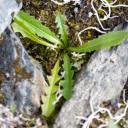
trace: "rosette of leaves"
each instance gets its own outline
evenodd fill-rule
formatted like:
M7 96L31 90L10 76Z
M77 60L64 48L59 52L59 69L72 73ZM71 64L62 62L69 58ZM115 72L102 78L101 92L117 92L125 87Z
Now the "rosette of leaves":
M18 32L21 33L23 37L26 37L32 40L36 43L38 43L46 46L56 50L57 49L61 49L61 51L63 51L59 57L59 58L51 72L51 76L47 76L48 81L48 85L46 85L44 90L46 95L42 97L43 104L42 105L42 114L47 117L48 117L53 113L55 109L56 93L58 90L60 85L62 89L61 91L63 96L66 100L70 99L71 95L72 95L73 83L73 78L74 72L72 68L71 59L71 53L73 52L84 53L102 49L105 48L109 48L118 44L124 39L128 37L128 32L124 31L121 31L109 32L103 35L102 35L95 39L91 40L87 42L83 42L83 45L76 47L70 47L68 33L68 28L65 23L65 17L59 12L57 12L55 20L56 24L57 24L58 34L56 34L38 20L34 18L34 17L23 11L21 11L15 16L13 24L12 25L14 32ZM60 69L63 70L64 74L63 76L60 76Z

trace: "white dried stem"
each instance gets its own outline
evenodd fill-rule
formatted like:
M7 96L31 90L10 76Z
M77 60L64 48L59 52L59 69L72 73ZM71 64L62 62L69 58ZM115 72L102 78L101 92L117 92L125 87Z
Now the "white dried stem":
M116 3L117 1L118 0L115 0L109 4L112 5Z
M101 27L104 31L107 30L111 30L108 28L104 28L104 27L101 21L98 13L95 7L94 6L94 0L91 0L91 4L92 8L95 13L95 15L97 19L97 20L99 23Z
M109 125L107 124L101 124L101 125L97 127L99 128L105 128Z
M109 19L109 18L111 15L111 8L109 3L105 0L99 0L102 2L102 6L106 6L108 9L108 14L104 9L101 10L104 10L104 11L106 15L106 17L105 15L103 19L100 18L101 21Z
M55 0L50 0L53 2L58 5L62 5L61 6L65 4L65 2L59 2Z
M128 7L128 5L120 4L118 5L113 5L109 6L112 8L123 7Z
M59 2L55 0L50 0L56 4L61 6L70 2L70 1L74 1L75 3L73 4L78 4L76 3L80 4L80 0L64 0L64 2Z
M86 123L84 123L82 128L89 128L90 126L90 125L94 119L96 119L102 122L104 124L102 124L97 128L101 128L106 127L109 125L109 120L104 120L100 119L99 113L107 113L110 119L110 120L114 120L114 124L117 124L120 120L124 118L128 109L128 102L126 102L125 95L125 89L123 92L123 101L125 105L125 107L123 113L119 114L121 115L116 115L116 116L112 114L110 110L108 108L98 107L97 111L94 111L93 104L92 106L92 101L90 101L90 106L92 110L93 110L91 115L87 118L83 117L76 117L80 119L80 118L86 121L84 122Z
M89 27L87 28L86 28L82 30L78 33L78 37L80 44L81 45L82 45L82 41L80 35L84 32L88 30L92 30L91 29L98 31L98 32L103 34L107 32L105 32L96 27Z
M53 103L53 105L57 104L60 100L62 96L62 90L60 89L60 85L59 88L56 93L56 99Z

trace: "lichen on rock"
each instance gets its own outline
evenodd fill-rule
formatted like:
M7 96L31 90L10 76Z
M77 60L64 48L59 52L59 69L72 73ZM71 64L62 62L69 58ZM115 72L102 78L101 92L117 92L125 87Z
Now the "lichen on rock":
M45 82L44 76L43 75L43 71L41 65L31 57L29 56L24 48L21 43L19 39L15 35L15 34L8 29L3 33L3 39L0 44L0 71L3 75L3 79L1 80L0 87L1 92L4 94L4 104L7 106L9 106L13 104L16 104L17 108L17 111L30 115L33 113L37 112L40 106L40 98L43 93L43 89Z

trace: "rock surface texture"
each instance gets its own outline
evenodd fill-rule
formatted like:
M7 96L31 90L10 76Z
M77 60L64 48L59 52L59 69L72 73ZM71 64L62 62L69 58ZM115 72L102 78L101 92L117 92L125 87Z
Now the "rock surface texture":
M7 29L0 40L0 96L3 97L3 101L1 97L1 102L3 102L3 104L7 106L11 106L16 105L18 112L24 113L30 115L35 112L37 112L39 107L40 107L40 96L42 95L43 91L43 87L45 83L44 76L43 78L43 73L41 65L30 57L25 50L20 41L11 31Z
M30 119L26 118L21 115L17 115L13 113L6 107L0 104L0 128L38 128L44 126L44 128L45 128L46 125L43 124L46 123L42 121L44 120L39 119L41 118L33 119L32 118ZM32 123L32 119L34 123L35 122L34 124Z
M11 22L12 16L20 10L22 6L21 2L20 1L22 0L0 0L0 33L4 31L6 28Z
M87 65L84 65L80 72L76 77L76 81L74 91L74 93L71 99L65 103L60 112L55 122L54 127L55 128L79 128L79 120L75 117L79 116L83 116L85 117L89 115L91 110L89 101L91 100L94 107L94 108L98 105L104 101L112 100L113 99L119 96L122 90L123 89L128 77L128 39L126 39L119 45L110 49L105 49L100 51L93 54L90 60Z

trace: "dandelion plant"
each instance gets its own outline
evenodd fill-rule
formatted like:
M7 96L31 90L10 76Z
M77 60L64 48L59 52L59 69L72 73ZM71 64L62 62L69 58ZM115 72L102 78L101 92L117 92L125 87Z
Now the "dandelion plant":
M127 37L128 37L128 32L122 31L110 32L106 34L104 34L95 39L88 41L87 43L83 42L81 46L75 47L71 47L69 43L70 39L68 35L68 28L66 24L65 16L58 12L56 14L55 23L56 21L58 32L58 34L56 34L38 20L34 17L23 11L21 11L15 16L13 24L12 25L14 32L18 32L22 34L23 37L27 37L35 42L55 50L59 49L62 51L59 57L58 56L58 60L51 71L51 75L47 77L48 85L46 85L44 89L45 93L46 94L42 96L42 113L45 117L49 117L54 112L55 108L56 98L58 90L61 89L62 96L67 100L72 96L73 82L73 78L74 74L73 65L71 61L72 60L71 55L73 52L84 53L102 49L105 48L109 48L118 44ZM63 73L59 72L63 70ZM62 75L59 74L64 74Z

